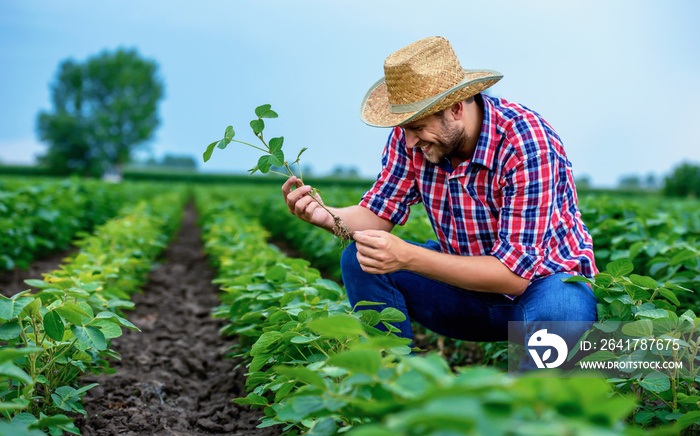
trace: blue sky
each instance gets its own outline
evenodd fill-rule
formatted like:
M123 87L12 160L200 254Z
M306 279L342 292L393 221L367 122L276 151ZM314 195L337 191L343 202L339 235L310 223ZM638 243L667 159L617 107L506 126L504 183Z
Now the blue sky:
M105 49L136 48L141 55L156 61L167 92L160 106L162 123L149 147L155 158L166 153L200 155L208 143L222 136L225 126L232 123L239 139L254 139L248 125L256 106L269 102L281 117L266 124L267 136L284 136L288 155L308 146L302 162L321 174L338 165L355 166L368 178L379 172L381 151L389 131L365 126L359 119L359 104L367 89L383 75L383 61L390 53L418 39L439 34L450 40L464 68L496 69L505 76L492 90L493 95L526 105L544 116L561 136L577 177L586 175L598 186L614 186L621 175L633 174L662 176L682 161L700 162L700 49L700 2L691 0L483 1L277 1L137 1L38 0L29 2L0 1L0 161L6 163L31 163L35 155L45 150L34 131L37 112L51 108L49 87L61 61L70 58L80 61ZM257 163L258 152L241 146L216 151L213 159L199 168L211 172L243 172Z

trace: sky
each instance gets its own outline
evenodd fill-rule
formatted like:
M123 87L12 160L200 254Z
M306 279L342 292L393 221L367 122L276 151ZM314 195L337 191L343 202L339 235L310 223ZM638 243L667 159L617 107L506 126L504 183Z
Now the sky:
M389 54L417 40L438 35L449 39L464 69L496 69L505 77L491 89L491 95L527 106L542 115L560 135L576 177L588 177L594 186L612 187L625 175L653 175L660 179L683 161L700 163L700 25L700 2L693 0L502 0L482 1L346 0L186 1L46 0L22 1L0 0L0 163L31 164L48 146L39 141L36 131L37 113L52 110L50 88L61 62L69 58L81 62L105 50L134 47L142 57L155 61L166 92L159 108L161 125L139 156L161 158L165 153L195 156L202 172L243 173L256 164L260 152L239 144L218 151L206 165L200 158L207 144L223 136L226 125L233 125L237 139L255 141L249 126L256 106L269 103L280 117L266 122L266 137L283 136L288 157L307 147L300 161L318 174L328 173L337 166L356 167L364 177L374 178L380 170L381 153L390 130L366 126L359 118L359 105L368 88L383 75L383 61Z

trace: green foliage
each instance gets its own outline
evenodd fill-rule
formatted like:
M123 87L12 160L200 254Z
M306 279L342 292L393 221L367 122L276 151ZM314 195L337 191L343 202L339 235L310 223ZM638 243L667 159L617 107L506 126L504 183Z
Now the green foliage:
M44 280L26 280L27 285L38 288L38 292L23 291L9 298L0 296L0 381L0 412L6 428L45 429L52 434L79 433L65 413L85 413L81 403L83 394L96 384L79 387L76 379L83 373L112 373L106 358L118 356L110 347L111 339L120 336L123 328L139 330L122 315L133 306L129 299L145 280L155 258L167 245L170 236L179 224L185 199L181 189L170 193L126 209L117 217L99 226L95 232L76 243L82 249L58 269L45 275Z
M693 310L680 308L679 296L693 292L672 282L659 282L650 277L633 274L634 264L626 259L619 259L608 264L603 272L596 275L594 279L575 277L568 280L589 283L599 301L598 310L599 320L583 338L600 345L602 338L607 341L608 346L585 357L583 361L595 361L610 360L622 363L631 362L655 362L671 364L673 369L663 370L648 368L638 364L624 368L618 376L608 380L620 394L634 392L641 401L634 415L634 421L645 426L674 423L677 430L692 426L686 430L686 434L695 434L700 428L700 394L695 383L700 377L697 361L700 347L700 322Z
M687 197L700 198L700 165L684 162L673 170L669 176L665 177L663 191L665 195Z
M89 231L96 225L113 216L128 201L144 197L152 188L147 190L132 184L120 185L109 185L99 182L72 179L56 182L30 183L11 189L0 188L0 270L10 270L16 267L27 268L30 262L38 256L48 254L54 251L66 249L77 233L83 231Z
M375 328L376 324L403 321L403 314L393 309L355 312L349 305L340 287L320 277L304 260L288 258L267 244L267 233L253 220L240 215L235 200L223 204L212 191L198 190L195 197L201 220L206 249L218 272L216 280L223 292L222 303L214 315L230 322L221 333L239 335L234 357L242 358L248 368L247 397L235 400L240 404L264 407L264 417L259 427L284 425L284 434L332 435L346 432L359 435L544 434L624 434L628 428L620 421L634 409L635 400L622 394L612 398L608 385L603 380L513 379L492 368L469 368L455 375L442 357L433 354L425 357L407 356L407 341Z
M113 52L104 51L82 63L70 59L62 62L51 90L53 107L52 112L40 112L37 121L37 129L42 140L49 142L49 150L39 159L42 164L62 173L78 173L86 175L100 175L108 168L128 162L132 151L150 139L158 125L157 105L163 94L163 83L157 75L157 65L153 61L142 59L136 51L120 49Z

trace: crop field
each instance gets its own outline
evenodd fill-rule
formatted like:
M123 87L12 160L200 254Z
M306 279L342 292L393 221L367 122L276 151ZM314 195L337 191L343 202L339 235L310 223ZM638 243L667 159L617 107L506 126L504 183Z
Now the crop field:
M297 220L287 210L278 185L248 183L216 184L136 181L114 184L78 179L0 178L0 435L146 435L298 435L403 436L434 435L564 435L698 434L700 430L700 318L700 201L647 195L580 194L580 210L593 237L599 274L588 281L597 295L599 320L587 336L615 331L615 322L632 324L639 340L665 340L682 345L678 350L635 350L636 359L653 355L680 364L671 374L630 370L625 377L513 377L507 373L509 348L506 342L474 343L445 338L416 325L416 349L409 348L408 341L375 328L403 320L404 315L395 309L355 310L347 300L340 275L341 243L328 233ZM421 205L417 205L406 225L393 230L401 238L421 242L435 238ZM322 186L324 202L337 206L356 204L365 188ZM623 361L631 356L616 348L591 354L602 360Z

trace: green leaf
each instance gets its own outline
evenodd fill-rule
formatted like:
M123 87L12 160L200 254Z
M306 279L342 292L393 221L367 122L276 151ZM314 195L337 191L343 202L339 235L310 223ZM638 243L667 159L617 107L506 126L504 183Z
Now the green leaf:
M275 282L284 280L287 275L288 269L280 265L275 265L265 271L265 279L269 281Z
M90 326L85 327L77 325L71 326L71 330L76 338L82 343L90 347L100 351L103 351L107 349L107 343L104 335L98 328Z
M367 309L369 310L361 310L357 312L361 315L361 319L369 326L374 326L381 322L381 317L379 312L375 310Z
M115 313L108 311L104 311L97 314L95 318L98 319L107 319L119 325L136 331L140 331L141 330L132 323L126 319L115 314Z
M77 305L72 303L65 303L65 304L54 309L70 323L74 325L83 325L82 317L91 318L91 316Z
M21 297L16 300L10 299L0 299L0 318L8 321L17 317L20 315L25 307L34 301L34 298L28 297Z
M281 150L281 149L283 145L284 138L282 137L278 137L280 138L274 138L270 139L269 143L270 151L273 152L277 150Z
M644 310L640 311L635 314L635 317L643 317L656 319L661 318L667 318L669 313L662 309L651 309L649 310Z
M271 110L271 105L267 104L259 106L255 110L255 114L260 118L277 118L278 116L279 115L275 112Z
M252 175L253 174L258 171L259 171L259 168L257 164L256 166L246 171L248 172Z
M70 424L74 421L65 415L60 414L60 415L45 416L33 424L29 425L29 429L40 429L49 427L53 427L61 425Z
M0 348L0 363L8 362L15 359L34 353L41 352L44 350L38 347L26 347L24 348Z
M662 392L670 389L670 380L668 376L662 373L658 372L653 372L645 376L639 383L640 386L650 391L655 392Z
M391 430L386 429L377 424L363 424L360 426L354 427L352 430L348 432L348 435L353 436L396 436L396 432Z
M214 149L219 142L218 140L217 140L208 145L206 150L203 154L203 158L204 162L206 162L210 159Z
M63 340L64 333L65 327L62 320L61 316L55 311L50 311L44 315L44 328L47 336L55 341L59 342Z
M230 125L226 127L225 132L224 138L229 142L232 140L235 135L235 132L232 126Z
M272 346L276 344L282 336L282 333L278 331L270 331L262 334L255 343L252 347L250 353L253 356L260 354L264 352Z
M271 105L269 104L264 104L255 108L255 113L257 117L262 117L265 113L271 109Z
M670 262L670 265L677 265L681 263L686 260L696 258L699 256L698 252L689 249L685 249L674 255Z
M320 336L316 336L312 334L309 336L304 336L302 335L293 337L290 341L291 342L297 344L305 344L313 342L322 337Z
M298 154L294 163L297 163L299 160L301 156L301 155L309 148L305 147L301 149L301 150Z
M20 317L24 317L21 315L28 316L35 316L39 314L42 306L42 303L40 298L35 298L32 302L25 306L21 314L20 313Z
M24 283L30 286L42 289L51 288L52 286L51 284L43 280L31 279L26 279L28 280L24 280Z
M259 159L257 166L258 169L264 174L268 173L270 169L271 165L269 160L271 156L267 155L262 155Z
M259 120L254 120L250 122L250 125L256 135L260 134L264 129L265 125L263 120L257 119Z
M247 397L243 398L237 398L233 400L236 403L242 405L262 405L267 406L268 402L266 398L254 393L250 393Z
M279 167L284 165L284 155L282 151L283 150L275 150L269 157L269 162L271 166L275 166Z
M338 354L332 355L327 362L332 365L347 369L356 373L360 373L370 375L376 375L381 366L381 362L380 353L375 350L350 350Z
M675 294L670 290L663 288L659 289L660 294L667 299L672 303L677 306L679 306L680 302Z
M389 307L383 309L380 315L381 321L390 322L401 322L406 320L406 316L402 312L395 308Z
M28 384L32 383L32 378L27 374L20 368L11 362L5 362L0 364L0 379L4 379L6 377L17 380L23 383Z
M632 273L629 277L630 281L636 285L642 287L654 290L659 287L658 283L652 278L644 276L637 275Z
M623 334L633 337L650 337L653 333L653 324L651 320L647 319L626 323L622 326L622 330Z
M310 385L315 386L321 389L325 389L323 378L316 373L303 366L294 366L294 367L278 365L272 369L279 374L285 376L291 380L295 380L303 382Z
M364 329L360 321L353 317L346 315L336 315L331 317L315 319L308 323L310 329L316 333L325 336L329 336L338 339L342 339L349 336L366 336Z
M632 262L627 259L620 259L609 263L606 267L606 271L611 275L616 278L628 275L634 270L634 266Z
M693 424L700 422L700 411L696 411L698 410L686 413L682 416L674 423L673 428L676 431L680 434L680 431Z
M564 280L561 280L565 283L580 282L591 284L595 282L593 280L582 276L577 275L573 275L568 278Z
M217 144L217 148L224 149L225 149L230 142L230 141L225 139L221 139Z
M17 321L10 321L12 322L7 322L0 325L0 341L10 341L17 338L21 335L22 329Z

